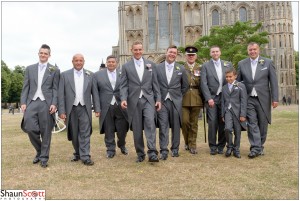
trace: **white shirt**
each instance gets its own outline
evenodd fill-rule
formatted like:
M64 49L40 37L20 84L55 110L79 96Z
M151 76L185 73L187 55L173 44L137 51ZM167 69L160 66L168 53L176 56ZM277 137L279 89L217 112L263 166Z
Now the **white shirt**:
M107 71L108 77L113 89L115 89L116 79L116 75L117 77L116 72L116 68L115 70L111 72L108 70ZM113 105L116 103L116 100L114 95L113 97L110 104Z
M37 90L33 98L33 100L37 100L35 99L40 98L42 102L43 101L45 100L45 99L41 88L44 75L47 68L47 64L49 63L45 63L43 64L39 63L38 70L38 81Z
M83 73L84 73L83 69L82 69L79 71L78 72L75 68L74 70L74 75L75 89L76 95L73 105L77 106L80 102L81 105L85 105L83 93L84 77Z
M170 64L165 61L165 65L166 75L168 83L169 84L171 80L173 74L175 62L174 62ZM171 96L170 98L169 91L166 96L165 100L169 99L168 98L172 101Z
M251 63L252 75L253 81L255 76L257 66L258 58L258 57L254 60L250 59ZM257 96L257 93L254 86L251 92L250 96Z
M134 61L135 67L137 71L140 81L142 82L142 80L144 72L144 62L142 58L142 57L138 60L134 58L133 57ZM141 98L143 94L143 93L142 89L139 97L140 98Z
M217 74L219 82L219 85L218 89L217 94L218 96L219 94L222 90L222 84L223 78L222 73L223 75L222 70L222 68L220 59L218 59L218 61L213 60L214 64Z

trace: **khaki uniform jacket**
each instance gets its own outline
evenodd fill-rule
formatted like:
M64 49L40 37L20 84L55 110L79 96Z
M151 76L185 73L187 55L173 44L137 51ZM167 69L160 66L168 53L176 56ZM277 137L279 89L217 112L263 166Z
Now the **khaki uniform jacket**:
M200 86L201 78L200 74L201 70L201 65L197 63L196 63L191 71L187 63L186 62L184 66L188 77L189 87L188 91L186 93L183 98L182 105L187 107L190 106L203 106L201 89Z

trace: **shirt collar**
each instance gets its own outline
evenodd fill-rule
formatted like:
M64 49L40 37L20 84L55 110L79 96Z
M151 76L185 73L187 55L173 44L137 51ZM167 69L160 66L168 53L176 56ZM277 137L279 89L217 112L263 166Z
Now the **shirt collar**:
M170 64L166 61L165 62L165 66L170 66L174 67L175 63L175 60L174 62Z

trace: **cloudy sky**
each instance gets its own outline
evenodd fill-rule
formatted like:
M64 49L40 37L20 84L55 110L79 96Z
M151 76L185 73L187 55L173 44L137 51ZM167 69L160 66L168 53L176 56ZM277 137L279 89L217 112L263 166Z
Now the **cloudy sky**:
M72 67L72 56L77 53L82 53L85 57L85 68L93 71L97 71L103 59L104 63L106 57L112 53L112 46L118 45L118 2L1 2L2 6L2 35L1 56L3 61L12 69L17 65L26 66L38 62L38 50L42 43L46 43L51 47L52 51L49 61L53 64L57 64L63 71ZM299 42L298 29L299 20L298 13L298 2L293 2L294 30L294 39L295 43L294 47L297 51Z

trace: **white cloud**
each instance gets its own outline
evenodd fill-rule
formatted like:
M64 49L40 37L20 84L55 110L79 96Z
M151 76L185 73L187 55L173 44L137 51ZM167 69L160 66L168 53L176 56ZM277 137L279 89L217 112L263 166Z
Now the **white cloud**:
M118 44L118 2L2 2L2 60L11 68L17 65L22 65L26 66L38 61L37 53L40 46L44 43L48 44L52 50L52 54L49 61L53 64L56 63L63 71L72 67L72 56L77 53L82 53L85 57L85 68L94 71L98 70L100 64L112 51L112 47Z

